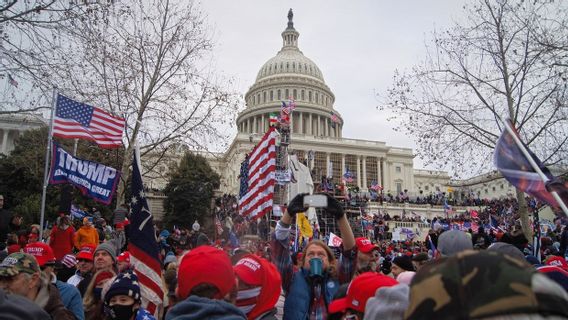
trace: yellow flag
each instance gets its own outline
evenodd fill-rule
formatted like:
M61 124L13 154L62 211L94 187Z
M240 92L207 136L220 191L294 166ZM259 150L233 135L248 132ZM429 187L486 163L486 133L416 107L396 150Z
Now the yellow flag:
M313 235L313 231L309 221L303 213L297 213L296 217L298 225L299 230L303 237L306 237L311 238Z

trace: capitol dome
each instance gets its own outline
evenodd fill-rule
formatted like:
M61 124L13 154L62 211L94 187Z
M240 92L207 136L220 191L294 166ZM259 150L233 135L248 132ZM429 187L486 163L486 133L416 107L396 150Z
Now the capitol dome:
M322 74L320 70L314 62L308 58L304 56L302 52L296 47L292 47L290 48L284 47L283 50L279 51L277 55L269 60L262 66L257 75L256 82L268 77L276 75L295 74L299 74L316 78L324 82Z
M300 134L340 138L343 121L340 115L332 108L336 97L325 83L322 72L316 64L302 53L298 46L299 32L294 29L292 9L289 10L287 27L282 33L283 45L280 51L263 65L258 72L255 82L245 94L246 108L237 118L237 125L239 132L252 134L265 132L268 127L270 113L279 112L283 101L296 100L296 109L291 119L291 134Z

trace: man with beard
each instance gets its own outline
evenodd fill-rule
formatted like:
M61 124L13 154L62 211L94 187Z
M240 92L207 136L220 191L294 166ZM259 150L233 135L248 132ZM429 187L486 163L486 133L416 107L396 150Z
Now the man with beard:
M380 256L379 251L379 247L375 245L368 239L364 237L356 238L356 245L358 250L357 255L357 259L356 276L365 272L377 272L378 267L379 265L378 260Z
M60 320L75 319L75 316L63 306L58 289L51 283L50 278L47 274L41 272L40 268L34 256L24 253L18 252L7 256L0 265L0 287L5 291L25 297L40 307L54 319Z

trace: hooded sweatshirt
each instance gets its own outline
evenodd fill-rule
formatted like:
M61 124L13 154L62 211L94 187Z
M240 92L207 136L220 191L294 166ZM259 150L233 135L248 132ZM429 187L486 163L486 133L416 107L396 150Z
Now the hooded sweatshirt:
M227 302L220 300L214 300L195 296L191 296L176 304L166 315L165 320L199 320L203 319L216 320L246 320L247 318L237 307Z
M61 260L67 254L73 253L72 252L74 244L74 235L75 231L72 226L68 226L64 230L60 225L55 225L52 230L50 236L49 244L51 247L55 256L56 260Z
M74 243L77 250L80 250L84 245L91 244L97 246L99 245L99 236L96 228L89 226L83 225L75 234Z

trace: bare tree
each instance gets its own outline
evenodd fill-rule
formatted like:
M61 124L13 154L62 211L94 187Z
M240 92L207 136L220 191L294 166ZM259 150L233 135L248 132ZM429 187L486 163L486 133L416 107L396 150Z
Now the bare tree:
M492 167L491 155L502 128L501 118L511 118L528 146L547 164L566 164L568 152L568 110L566 106L566 65L558 62L566 55L565 40L568 32L565 27L567 16L566 4L561 1L479 0L465 8L467 19L440 33L435 32L425 60L408 72L397 72L382 108L395 111L393 117L400 121L400 128L417 138L418 154L426 163L450 169L456 176L478 174ZM517 192L523 227L529 239L527 206L522 192Z
M51 91L50 75L44 72L47 67L54 67L54 61L48 60L48 54L54 49L55 41L60 35L62 26L70 19L78 18L88 13L92 5L85 4L82 0L79 4L72 1L39 0L23 1L9 0L0 2L0 79L10 79L7 86L2 86L0 93L0 114L40 111L49 107L49 101L45 98L52 96L44 91ZM110 5L105 2L102 6Z
M141 146L142 156L152 153L151 159L163 159L160 155L179 145L188 145L193 149L220 148L226 146L227 140L222 130L233 125L236 108L236 96L227 92L228 83L217 79L204 60L212 47L207 25L202 15L192 3L157 0L146 1L138 0L130 2L120 1L109 7L100 7L85 18L71 20L68 27L69 37L61 39L61 49L55 59L67 60L67 68L53 70L64 91L69 91L79 99L84 99L105 107L118 115L124 116L127 120L125 158L121 166L124 178L129 174L130 156L136 141ZM124 180L118 188L119 204L124 199ZM157 163L145 163L151 168Z

